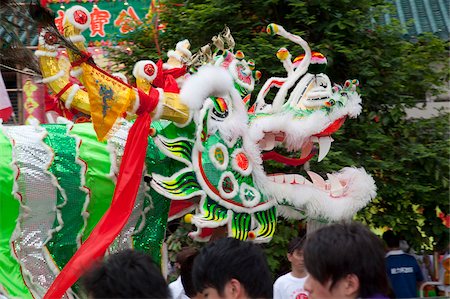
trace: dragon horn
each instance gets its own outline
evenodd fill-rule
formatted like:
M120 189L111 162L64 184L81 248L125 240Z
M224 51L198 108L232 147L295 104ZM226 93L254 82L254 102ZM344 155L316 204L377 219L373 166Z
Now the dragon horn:
M302 39L301 37L290 33L285 30L282 26L272 23L267 26L267 33L273 35L277 34L286 38L299 45L304 49L305 53L305 57L300 64L292 74L288 75L287 81L284 83L277 93L273 101L272 106L274 110L279 110L283 104L285 100L287 93L289 90L301 76L305 74L308 69L311 59L311 50L307 42Z

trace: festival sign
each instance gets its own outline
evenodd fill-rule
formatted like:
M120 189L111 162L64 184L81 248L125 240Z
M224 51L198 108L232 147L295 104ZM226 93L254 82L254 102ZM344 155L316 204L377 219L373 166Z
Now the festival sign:
M63 28L64 12L67 9L75 5L81 5L89 11L91 20L89 28L82 33L89 43L89 46L97 46L115 44L127 34L135 29L135 27L143 22L149 12L151 0L105 1L100 1L96 2L90 1L68 1L54 3L56 2L50 1L47 5L56 15L55 23L61 32Z

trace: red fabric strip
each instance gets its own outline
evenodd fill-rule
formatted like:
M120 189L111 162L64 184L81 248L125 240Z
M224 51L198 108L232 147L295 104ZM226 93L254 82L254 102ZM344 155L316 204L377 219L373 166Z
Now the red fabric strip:
M302 165L311 159L316 153L316 151L312 151L307 157L303 158L294 158L286 157L274 151L270 151L262 154L262 158L264 161L269 160L273 160L277 162L285 164L285 165L296 166Z
M68 82L56 95L55 97L58 99L60 99L60 98L64 93L65 92L72 86L73 86L73 83L72 82Z
M148 141L148 137L151 121L150 112L154 110L158 103L159 97L159 93L156 89L152 88L149 95L139 91L140 99L140 107L138 110L138 117L129 132L122 161L119 172L118 179L111 205L89 236L63 269L56 278L45 295L43 299L57 298L61 298L65 293L96 260L101 259L109 246L120 232L128 220L131 214L142 177Z

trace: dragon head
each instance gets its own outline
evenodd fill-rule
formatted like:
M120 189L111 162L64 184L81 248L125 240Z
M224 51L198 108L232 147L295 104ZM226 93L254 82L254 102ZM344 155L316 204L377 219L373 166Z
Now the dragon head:
M286 32L281 26L276 26L277 32L302 45L305 50L305 54L291 62L289 52L283 48L279 54L288 74L286 78L271 78L263 86L254 105L249 110L247 106L249 96L254 87L254 64L245 60L242 53L228 50L217 53L211 63L201 66L185 82L180 93L181 101L190 108L195 124L195 136L191 143L189 167L177 174L181 181L200 197L199 212L192 217L192 223L199 229L190 235L198 240L208 240L215 228L226 227L229 236L244 240L250 239L256 242L268 242L273 236L278 215L299 219L306 218L333 221L347 219L368 203L375 195L374 181L363 169L345 168L338 173L328 174L327 181L316 173L308 172L311 181L299 174L267 174L263 166L263 160L275 160L294 167L305 163L315 155L314 142L319 144L319 160L323 159L330 148L332 140L331 136L343 123L347 117L356 117L361 111L361 100L356 90L357 80L348 81L342 86L332 86L328 76L320 71L327 59L319 53L312 54L307 44L299 37ZM275 85L280 88L271 104L266 103L264 98L270 88ZM285 151L292 152L299 158L286 157L276 151L281 148Z
M355 118L361 111L361 99L356 89L359 84L357 80L347 80L343 86L333 84L324 72L327 60L321 53L312 52L306 42L301 38L286 31L280 26L272 24L268 26L268 32L278 34L302 46L306 53L291 61L291 56L287 50L283 48L278 51L277 56L282 62L287 72L286 78L270 78L263 86L254 105L250 110L249 130L251 139L261 150L262 160L273 160L294 167L304 164L317 154L319 162L326 156L330 149L333 140L331 135L339 129L347 118ZM324 180L321 176L311 171L307 171L310 181L300 174L272 174L267 176L272 183L265 183L267 192L276 197L279 204L279 211L286 216L294 218L308 218L332 221L348 219L369 202L375 195L376 188L373 180L363 169L345 168L339 172L327 175L328 179ZM265 97L272 86L279 88L272 103L266 103ZM318 143L318 151L314 145ZM282 155L288 151L289 155Z

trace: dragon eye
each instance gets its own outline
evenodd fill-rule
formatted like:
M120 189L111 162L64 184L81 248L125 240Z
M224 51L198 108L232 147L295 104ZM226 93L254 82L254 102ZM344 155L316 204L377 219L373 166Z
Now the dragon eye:
M215 116L221 119L226 118L228 115L228 106L226 102L223 98L215 98L217 99L213 100L214 105L214 109L212 111Z
M322 81L319 85L324 88L327 88L327 84L323 82Z

